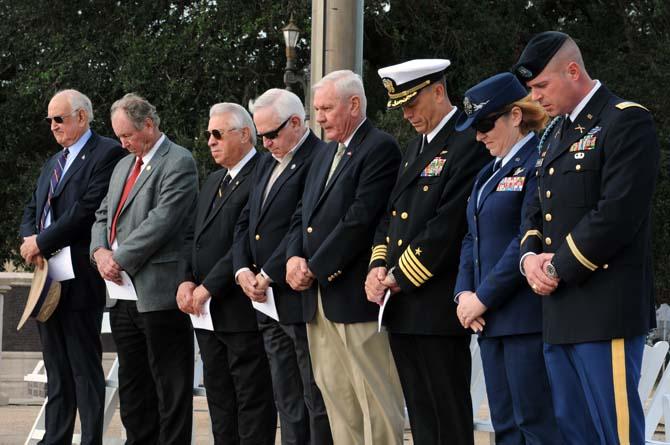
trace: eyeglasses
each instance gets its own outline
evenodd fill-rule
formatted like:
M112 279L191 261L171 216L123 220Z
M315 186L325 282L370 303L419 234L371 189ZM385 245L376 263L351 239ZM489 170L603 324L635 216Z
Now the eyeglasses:
M223 138L223 134L229 132L235 131L238 129L234 128L230 128L232 129L214 129L210 131L205 131L205 135L208 140L209 140L209 138L213 136L216 140L220 140Z
M56 122L57 124L61 124L64 122L64 118L70 116L71 116L78 112L81 109L77 109L68 114L57 116L49 117L45 117L45 121L50 125L52 124L52 120Z
M272 140L276 139L278 136L280 131L286 126L290 119L290 117L289 117L277 128L274 130L266 132L267 133L257 134L258 138L264 138Z
M493 129L497 120L502 116L510 112L510 108L486 117L473 124L472 127L477 131L483 133L487 133Z

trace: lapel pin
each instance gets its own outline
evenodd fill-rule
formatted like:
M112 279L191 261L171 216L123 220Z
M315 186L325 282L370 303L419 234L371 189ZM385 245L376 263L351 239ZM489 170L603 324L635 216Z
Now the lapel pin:
M239 181L236 181L235 186L239 185Z
M293 163L290 168L291 168L291 170L295 169L296 167L295 163L294 165Z
M588 119L591 120L592 120L593 117L592 114L589 113L587 116Z
M82 155L81 159L84 160L86 156L87 155Z
M352 152L350 151L348 152L347 153L348 156L352 156Z
M517 162L521 161L520 160L520 157L516 157L515 160Z
M577 130L581 133L579 134L583 134L583 133L585 129L585 128L578 124L575 128L575 130Z
M150 171L151 169L151 165L148 165L146 168L147 171Z
M513 176L517 176L518 175L524 171L524 168L522 167L520 167L516 169L513 175Z

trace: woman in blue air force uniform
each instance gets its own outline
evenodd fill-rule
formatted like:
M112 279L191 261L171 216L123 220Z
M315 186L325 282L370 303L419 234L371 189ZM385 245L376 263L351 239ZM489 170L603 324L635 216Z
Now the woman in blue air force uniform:
M536 170L538 137L533 133L543 128L548 118L541 106L530 99L525 89L512 74L502 73L483 81L466 92L464 102L465 113L455 127L459 132L473 126L478 140L484 143L494 159L481 170L476 178L467 208L468 232L463 241L455 295L458 305L457 314L463 326L480 333L479 341L490 409L497 444L536 444L547 445L564 443L555 423L550 390L543 357L541 331L542 322L540 297L529 288L519 269L520 228L525 212L524 206L537 191Z

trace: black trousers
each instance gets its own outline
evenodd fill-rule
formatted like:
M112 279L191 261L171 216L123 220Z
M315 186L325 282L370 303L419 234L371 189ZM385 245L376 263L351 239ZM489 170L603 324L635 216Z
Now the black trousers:
M262 336L258 331L237 333L215 332L196 329L196 334L203 363L204 379L215 445L274 445L276 432L277 414L273 398L271 377L268 363L263 346Z
M119 390L121 419L127 434L127 445L173 444L178 445L189 444L191 440L192 423L194 350L192 326L187 315L177 310L169 310L139 313L134 301L119 301L110 311L110 321L119 361Z
M329 445L333 443L325 406L320 392L314 380L308 344L305 324L282 324L258 312L258 324L261 331L271 371L275 402L278 410L281 428L281 445Z
M471 369L470 336L445 336L390 334L389 338L392 351L400 379L408 411L414 444L449 445L470 445L474 443L472 412L472 404L470 392Z
M48 399L45 411L45 422L46 432L39 444L71 444L77 410L79 408L81 427L81 444L102 444L102 434L105 394L105 379L101 363L102 351L100 332L103 308L78 311L63 310L59 306L45 323L37 322L43 353L44 362L48 377L47 388Z

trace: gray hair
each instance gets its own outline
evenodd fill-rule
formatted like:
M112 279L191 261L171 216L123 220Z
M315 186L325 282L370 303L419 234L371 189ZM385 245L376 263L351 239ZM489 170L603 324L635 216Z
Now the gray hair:
M294 115L299 117L301 125L304 123L305 115L305 110L301 101L297 95L285 89L272 88L265 92L254 101L254 111L264 108L270 108L277 117L280 123L285 121Z
M240 130L248 127L250 134L251 141L254 146L257 140L256 131L252 118L245 108L238 104L224 102L222 103L217 103L210 108L210 118L216 115L229 114L231 118L230 124L232 125L234 129Z
M74 89L65 89L57 92L52 98L52 99L57 96L62 95L66 97L71 108L72 113L73 112L80 109L85 111L87 116L88 123L90 124L94 117L92 104L90 100L87 96L80 92Z
M156 128L158 128L160 124L160 118L157 113L155 106L142 97L134 93L129 93L113 103L110 109L110 115L113 116L116 111L123 110L136 129L141 130L144 126L145 121L147 118L152 120Z
M353 96L358 96L360 100L360 104L361 116L365 117L366 115L367 101L363 84L361 77L357 74L350 70L337 70L326 75L313 86L313 92L324 86L327 83L331 83L334 85L337 95L341 100L349 98Z

